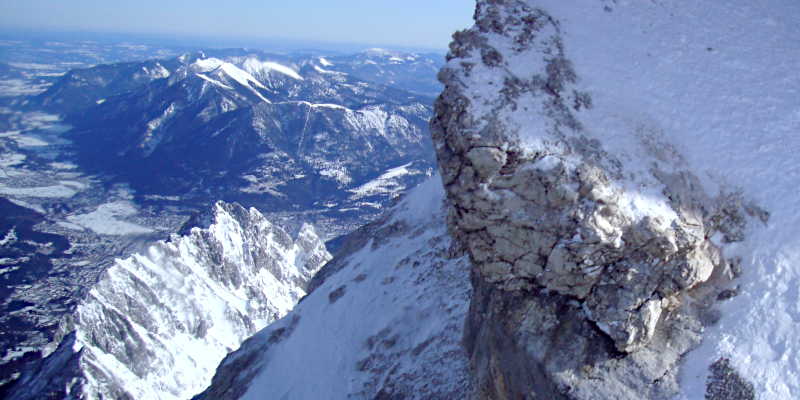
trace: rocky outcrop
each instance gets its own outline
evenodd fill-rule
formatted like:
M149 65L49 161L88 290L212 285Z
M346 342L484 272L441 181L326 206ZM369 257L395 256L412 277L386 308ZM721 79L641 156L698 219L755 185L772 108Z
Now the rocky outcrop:
M663 160L637 177L617 154L606 150L600 140L587 134L580 114L593 107L591 95L583 90L563 39L564 32L558 17L528 1L512 0L478 0L474 27L454 34L447 63L439 75L446 88L436 103L436 114L431 126L444 186L450 203L448 222L452 234L471 258L474 294L464 336L481 398L502 399L669 398L677 393L677 364L681 356L698 343L708 315L708 300L730 276L733 268L710 238L719 232L725 241L740 240L748 209L755 216L757 208L743 206L740 195L707 196L695 176L681 167L679 154L661 157L671 147L665 143L642 143L661 150L649 155ZM641 190L646 184L660 189L650 192Z
M11 391L10 399L58 398L113 399L186 399L203 389L208 383L218 362L250 335L289 312L302 296L311 277L331 257L311 226L305 224L294 238L266 219L254 207L248 210L236 204L217 202L211 215L213 223L206 228L193 228L184 236L173 236L170 241L157 243L128 258L120 259L105 272L80 303L70 322L65 324L65 338L57 350L43 361L36 370L23 375Z

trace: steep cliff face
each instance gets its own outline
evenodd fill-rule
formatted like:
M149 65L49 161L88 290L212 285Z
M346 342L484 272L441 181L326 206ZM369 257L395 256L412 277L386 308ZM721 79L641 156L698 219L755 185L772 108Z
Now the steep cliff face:
M578 5L546 1L478 0L474 27L455 34L446 65L439 75L446 88L437 102L432 131L449 206L449 230L471 257L474 294L467 321L465 341L475 373L480 397L496 399L539 398L670 398L678 394L678 361L701 340L704 325L714 321L712 301L738 273L737 263L724 257L719 245L743 240L748 221L768 218L769 214L728 187L709 192L674 142L658 124L647 119L648 107L626 108L610 99L624 79L591 68L601 66L611 55L599 55L597 65L579 65L594 60L585 52L574 58L572 28L585 23L627 24L638 31L640 18L661 22L664 11L652 4L640 5L596 1ZM685 13L672 20L688 27Z
M326 265L312 281L313 290L287 316L256 334L222 362L210 386L197 399L431 399L469 399L472 389L467 356L461 345L462 329L470 298L467 257L451 252L452 242L445 228L443 207L444 193L436 177L414 189L379 220L355 232L334 259Z
M293 237L267 220L255 209L245 209L238 205L219 202L214 207L212 224L206 229L194 228L185 236L173 236L169 242L160 242L133 256L119 260L103 274L74 313L71 330L56 352L43 361L39 369L23 376L12 391L11 398L20 399L46 398L185 399L202 390L208 383L219 361L253 333L286 314L305 293L305 288L313 274L331 257L311 226L306 225Z

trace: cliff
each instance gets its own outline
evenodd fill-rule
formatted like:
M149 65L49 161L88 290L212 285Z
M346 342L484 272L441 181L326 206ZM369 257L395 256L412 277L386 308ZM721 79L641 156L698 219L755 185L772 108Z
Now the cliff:
M11 391L10 399L58 398L185 399L202 390L208 383L218 362L253 333L286 314L304 294L310 277L331 257L311 226L305 225L294 238L266 219L255 209L245 209L237 204L218 202L211 213L212 223L206 228L193 228L184 236L174 235L170 241L153 244L144 251L124 259L118 259L89 291L65 326L64 339L57 350L32 370L23 375Z

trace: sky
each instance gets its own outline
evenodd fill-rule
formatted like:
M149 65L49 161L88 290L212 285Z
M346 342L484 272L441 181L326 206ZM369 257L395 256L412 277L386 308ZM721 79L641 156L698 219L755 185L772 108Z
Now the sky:
M453 32L470 26L475 0L282 0L135 0L0 0L0 30L45 31L65 31L138 33L229 38L286 39L310 41L369 44L438 49L445 49Z

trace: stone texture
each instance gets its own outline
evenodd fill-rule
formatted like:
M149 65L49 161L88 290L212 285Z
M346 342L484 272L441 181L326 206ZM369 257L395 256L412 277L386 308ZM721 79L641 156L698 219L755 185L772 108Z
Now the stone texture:
M443 181L450 204L448 221L452 234L471 257L474 294L464 338L482 398L502 399L535 398L669 398L677 392L677 360L698 342L703 328L698 316L704 313L710 289L700 286L712 279L717 283L726 264L719 249L707 239L719 231L728 240L741 240L745 217L746 210L739 195L707 196L692 173L652 170L653 177L663 185L663 202L669 212L642 216L623 207L622 164L602 148L602 144L584 136L577 114L593 105L590 96L582 91L563 42L560 22L545 11L518 0L478 0L474 27L454 34L447 63L439 75L446 88L437 101L431 127ZM523 116L540 120L530 126L519 123Z
M711 374L708 379L706 390L705 398L709 400L753 400L756 398L754 389L752 384L743 379L733 367L728 358L722 358L713 363L709 368Z

